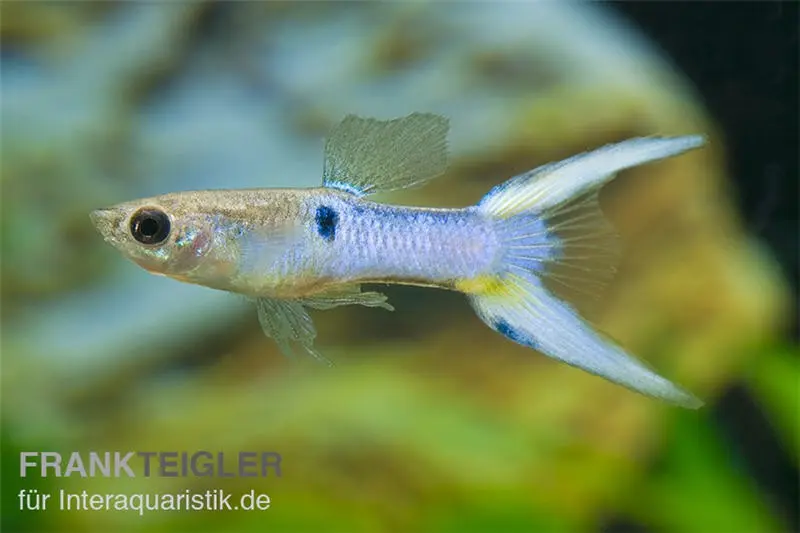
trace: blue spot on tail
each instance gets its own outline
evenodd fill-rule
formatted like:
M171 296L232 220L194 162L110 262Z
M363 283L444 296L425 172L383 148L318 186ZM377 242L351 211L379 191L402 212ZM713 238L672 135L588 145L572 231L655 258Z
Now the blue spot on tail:
M512 327L509 323L502 319L497 319L493 325L494 329L509 339L517 343L534 349L538 349L536 343L533 338L530 337L523 332Z
M338 222L338 214L332 207L324 205L317 207L315 219L317 225L317 229L320 236L327 241L332 242L335 238L336 229Z

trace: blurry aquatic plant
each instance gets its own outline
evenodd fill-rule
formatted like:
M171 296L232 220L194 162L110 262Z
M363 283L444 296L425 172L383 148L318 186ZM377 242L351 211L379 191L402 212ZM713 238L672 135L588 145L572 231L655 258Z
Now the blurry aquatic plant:
M122 262L92 234L87 212L124 199L189 188L316 185L320 180L322 134L347 112L389 118L421 109L451 116L453 164L447 176L423 189L393 195L391 201L430 205L469 205L506 176L609 142L636 135L709 132L710 150L620 177L600 198L627 245L621 271L607 298L595 305L592 318L624 344L711 402L735 379L745 382L797 462L797 417L791 406L798 368L794 351L773 341L786 318L786 291L767 254L744 234L728 199L720 138L684 80L634 32L593 4L529 3L495 9L488 4L124 4L18 4L3 13L2 40L14 47L2 56L2 378L3 462L9 464L20 449L273 449L285 454L285 478L263 481L153 478L37 480L42 490L159 491L209 487L269 492L275 505L267 514L152 514L143 521L123 513L14 514L13 469L3 468L3 527L43 531L200 530L367 531L592 530L619 516L656 529L779 531L783 520L732 459L707 413L678 413L503 341L481 326L459 295L408 289L387 290L398 311L392 315L349 308L319 316L320 337L339 368L334 373L280 357L242 301L149 276ZM657 453L665 455L661 466L650 465Z

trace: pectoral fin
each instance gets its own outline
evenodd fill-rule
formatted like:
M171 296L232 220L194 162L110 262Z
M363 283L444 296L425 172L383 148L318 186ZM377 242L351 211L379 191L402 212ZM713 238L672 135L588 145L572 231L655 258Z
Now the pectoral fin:
M304 240L303 227L298 223L291 222L281 226L270 226L246 231L239 239L240 253L239 274L245 276L251 275L260 276L273 272L276 264L303 245Z
M268 298L258 298L256 302L259 321L265 334L274 339L283 353L291 358L295 356L292 343L297 343L308 353L318 360L332 366L331 362L319 353L313 346L314 340L317 334L312 320L300 302L288 300L280 300Z

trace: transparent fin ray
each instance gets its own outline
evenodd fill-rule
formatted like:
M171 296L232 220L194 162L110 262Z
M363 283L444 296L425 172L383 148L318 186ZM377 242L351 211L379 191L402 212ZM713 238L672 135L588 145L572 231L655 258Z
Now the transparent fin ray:
M325 143L324 185L361 195L406 188L419 185L443 173L447 166L447 137L449 123L446 118L430 113L414 113L404 117L386 121L349 115L333 128Z
M354 305L360 305L368 307L379 307L391 311L395 310L393 306L387 302L387 296L381 293L372 291L362 292L360 285L354 284L331 290L309 297L303 299L302 302L306 306L322 310L328 310L339 306Z
M299 301L280 300L262 297L256 300L259 321L265 334L276 342L283 353L290 357L294 357L295 353L292 344L295 343L317 360L331 366L331 362L317 351L313 345L317 334L312 319Z
M476 294L470 296L474 308L483 321L500 333L519 344L533 348L550 357L576 367L642 394L687 408L698 408L703 404L700 400L657 374L614 344L597 333L566 304L551 294L531 274L527 277L509 274L501 279L502 289L485 295Z
M597 191L593 191L573 200L547 210L541 214L547 227L558 247L558 252L551 260L547 261L541 273L541 277L546 287L562 299L591 306L599 300L615 276L620 261L622 248L618 233L602 212L598 202Z
M584 313L591 312L614 277L620 258L620 241L612 225L605 219L597 201L596 191L537 214L525 213L494 221L495 232L503 252L496 267L498 274L508 271L524 275L532 273L542 280L547 288L561 298L575 305Z

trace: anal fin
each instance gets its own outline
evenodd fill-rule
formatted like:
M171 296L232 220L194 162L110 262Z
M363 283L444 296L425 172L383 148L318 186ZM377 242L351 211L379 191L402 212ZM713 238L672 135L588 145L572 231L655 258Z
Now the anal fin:
M391 311L395 310L393 306L387 302L387 297L383 293L368 291L362 293L360 284L353 284L344 286L301 299L303 304L316 309L325 310L340 306L351 305L360 305L368 307L379 307Z

